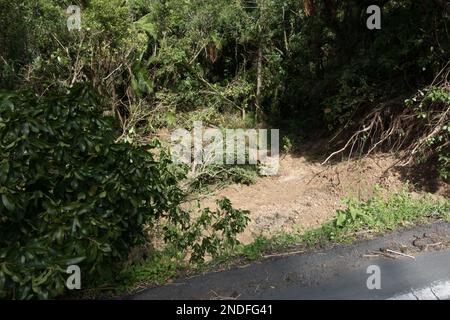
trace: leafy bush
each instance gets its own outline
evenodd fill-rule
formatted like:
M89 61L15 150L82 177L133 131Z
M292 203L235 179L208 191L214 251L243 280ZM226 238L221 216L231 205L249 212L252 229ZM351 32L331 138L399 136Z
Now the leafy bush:
M228 257L238 249L239 242L235 236L244 230L249 220L247 211L234 209L228 199L224 198L217 201L218 208L214 212L207 208L203 210L199 216L186 226L179 224L168 223L163 226L166 245L162 250L145 251L144 259L139 259L123 269L116 279L116 292L131 291L135 289L138 284L164 284L168 279L176 277L180 269L192 271L204 271L208 264L204 262L206 257L213 258L212 263L217 263L222 259Z
M189 229L184 231L174 228L167 228L166 236L166 240L176 244L179 250L185 250L188 248L192 248L190 261L199 264L203 263L206 255L210 255L213 258L226 254L227 250L233 249L240 242L236 239L236 235L243 232L249 220L248 211L234 209L231 204L230 200L224 198L217 201L218 210L212 211L208 208L204 209L201 214L194 222Z
M39 97L27 92L1 92L0 98L0 297L21 299L54 297L64 292L66 278L65 271L68 265L78 264L83 272L83 282L88 278L102 276L113 270L114 263L126 257L131 247L145 239L144 225L151 224L165 213L175 222L179 217L178 205L183 195L176 185L179 177L168 169L168 159L163 152L157 162L145 148L123 143L114 143L115 134L112 119L102 116L94 106L98 102L86 87L78 86L65 96L49 96Z
M336 217L329 223L322 228L323 234L330 240L341 240L353 236L355 232L367 229L377 232L392 230L399 226L407 226L413 223L424 222L434 219L441 218L446 219L450 211L450 202L445 199L435 199L429 196L416 197L409 193L406 189L386 196L381 192L384 190L377 186L374 191L374 195L366 201L352 198L345 199L346 208L342 210L337 210Z
M450 177L450 161L449 157L450 153L449 141L450 137L450 93L444 85L438 86L432 86L419 91L412 99L408 99L404 102L417 119L418 125L415 125L414 129L417 130L419 124L423 129L419 130L422 134L414 146L414 151L419 161L424 162L430 160L434 160L437 164L438 173L442 178L447 179Z

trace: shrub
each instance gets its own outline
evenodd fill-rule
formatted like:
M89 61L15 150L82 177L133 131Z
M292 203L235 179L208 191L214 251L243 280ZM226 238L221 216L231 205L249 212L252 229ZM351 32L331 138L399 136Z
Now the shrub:
M179 214L178 205L183 195L177 186L179 176L168 169L169 159L163 152L157 162L146 148L124 143L114 143L115 135L112 119L101 115L95 106L98 102L86 86L78 86L64 96L36 96L28 92L0 92L0 298L46 298L58 296L64 292L66 277L65 271L68 265L78 264L82 271L82 281L110 273L115 263L126 257L131 247L145 239L144 226L153 222L164 214L176 221Z

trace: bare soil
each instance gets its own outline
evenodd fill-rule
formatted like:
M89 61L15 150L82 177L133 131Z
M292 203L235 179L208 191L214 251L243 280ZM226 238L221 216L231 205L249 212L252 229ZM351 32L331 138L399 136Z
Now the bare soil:
M252 242L259 235L269 236L283 231L288 232L302 231L318 227L335 216L336 210L343 207L342 199L348 197L356 197L364 200L372 194L374 186L378 184L390 193L400 190L408 179L402 171L395 168L396 160L394 156L389 154L378 154L358 160L353 159L326 165L312 159L304 155L288 155L280 160L280 168L277 176L261 177L253 185L232 185L216 192L203 200L200 206L215 208L215 200L222 197L228 197L235 208L249 210L251 220L245 232L238 237L241 242L245 244ZM438 188L435 193L444 193L443 188Z

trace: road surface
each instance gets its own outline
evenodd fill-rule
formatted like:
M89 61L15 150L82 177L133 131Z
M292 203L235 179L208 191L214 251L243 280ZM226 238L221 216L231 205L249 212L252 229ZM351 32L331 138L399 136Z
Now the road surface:
M187 279L178 279L169 285L147 289L128 297L128 299L161 299L170 300L187 299L233 299L237 300L254 299L369 299L450 300L450 224L441 222L432 225L419 227L410 230L394 232L373 240L359 242L352 245L338 245L322 250L271 258L243 267L237 267L230 270L206 274Z

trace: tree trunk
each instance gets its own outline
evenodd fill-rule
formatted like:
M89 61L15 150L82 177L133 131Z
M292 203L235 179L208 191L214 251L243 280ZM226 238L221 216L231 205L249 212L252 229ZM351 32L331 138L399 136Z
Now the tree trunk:
M315 13L315 8L311 0L304 0L304 10L307 17L313 16Z
M258 48L257 57L257 78L256 91L255 112L255 120L257 120L257 116L259 111L261 108L261 95L263 79L262 70L262 62L263 58L262 51L262 45L260 44Z

